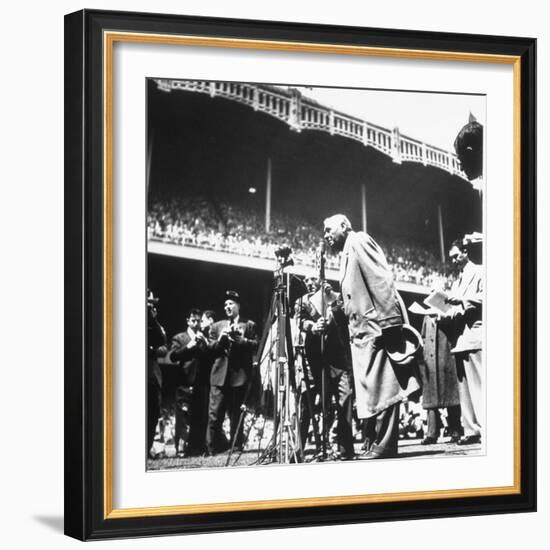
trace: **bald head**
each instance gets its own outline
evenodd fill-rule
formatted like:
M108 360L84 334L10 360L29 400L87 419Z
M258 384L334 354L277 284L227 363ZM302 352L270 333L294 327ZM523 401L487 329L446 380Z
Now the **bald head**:
M336 214L329 217L324 220L324 239L333 251L341 251L343 248L349 233L352 229L351 223L345 215L341 214Z

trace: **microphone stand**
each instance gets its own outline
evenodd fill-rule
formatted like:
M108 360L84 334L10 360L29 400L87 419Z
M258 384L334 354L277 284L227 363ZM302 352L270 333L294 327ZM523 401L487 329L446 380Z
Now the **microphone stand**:
M327 379L325 353L325 333L323 332L320 336L321 366L321 391L322 423L322 459L327 460L328 435L327 430ZM324 318L326 314L325 291L325 245L323 240L319 246L318 255L319 278L321 293L321 317Z

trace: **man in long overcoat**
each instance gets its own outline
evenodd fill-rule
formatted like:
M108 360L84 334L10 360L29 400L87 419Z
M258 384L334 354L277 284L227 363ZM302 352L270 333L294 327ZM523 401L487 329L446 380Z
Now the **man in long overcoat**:
M363 232L354 232L348 219L344 215L338 214L326 219L324 223L324 238L333 251L342 251L340 270L340 280L344 314L348 318L358 418L366 419L371 425L374 438L373 445L364 457L369 459L393 457L397 455L399 416L400 403L419 390L420 386L410 365L398 365L393 363L386 348L393 348L402 337L403 315L392 274L382 250L372 237Z
M227 410L230 423L230 437L236 448L240 448L243 444L242 438L243 426L239 421L241 414L241 407L244 403L247 384L250 380L252 375L253 356L258 345L258 341L256 324L252 321L244 318L240 315L240 295L234 291L227 291L224 309L227 318L215 323L210 327L209 336L209 346L213 354L213 363L210 376L209 410L206 442L208 455L224 450L227 445L227 441L222 431L223 421Z
M439 411L442 407L447 409L447 424L452 443L458 441L462 430L460 422L460 404L455 356L450 352L457 338L453 333L452 323L447 319L438 319L438 315L425 315L421 332L424 345L423 350L423 360L419 364L419 369L422 386L422 407L427 410L427 427L426 436L422 442L424 445L436 443L438 439L440 429L442 424Z

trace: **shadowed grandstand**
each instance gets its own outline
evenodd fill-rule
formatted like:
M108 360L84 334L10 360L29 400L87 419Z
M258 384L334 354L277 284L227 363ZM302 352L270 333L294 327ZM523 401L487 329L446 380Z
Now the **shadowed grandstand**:
M148 230L150 252L272 270L274 248L284 243L293 246L297 272L314 265L314 251L320 239L323 218L335 212L345 213L358 230L368 220L367 229L384 247L397 280L402 283L426 288L450 283L452 274L443 252L451 241L467 232L483 228L479 193L460 177L438 168L410 162L395 163L380 151L340 136L318 131L294 132L284 122L228 99L183 91L167 93L159 89L155 81L149 81L148 123L150 152ZM339 259L333 258L329 265L335 278ZM269 225L266 221L266 209L269 213Z

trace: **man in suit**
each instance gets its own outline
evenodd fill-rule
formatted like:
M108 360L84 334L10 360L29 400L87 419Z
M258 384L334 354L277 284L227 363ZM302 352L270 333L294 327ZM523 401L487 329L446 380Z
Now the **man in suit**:
M244 402L247 384L251 380L253 355L258 345L257 331L255 323L242 317L240 313L240 295L232 290L226 292L226 298L224 304L225 319L212 324L209 333L209 347L212 352L213 362L210 378L209 409L206 441L208 454L212 455L226 449L229 445L222 429L223 421L227 410L230 423L230 438L237 449L242 448L243 425L239 423L241 408Z
M351 354L346 320L342 323L338 324L328 304L339 296L328 287L325 292L324 306L327 310L323 316L318 309L322 309L320 296L321 288L319 278L309 273L304 280L308 292L297 300L296 307L300 329L305 334L304 351L314 384L313 388L316 395L321 395L322 387L322 371L325 367L325 400L329 405L333 396L336 404L337 422L336 437L338 448L336 457L342 460L350 460L354 458L354 442L352 426L353 416L353 387ZM302 443L306 438L311 417L307 407L303 405L301 415L301 431ZM329 424L329 413L323 422Z
M402 328L404 321L402 308L394 283L393 276L382 250L372 237L363 232L354 232L346 216L338 214L324 220L324 239L334 252L341 251L340 278L343 311L348 321L358 417L366 420L371 439L371 446L364 458L371 459L396 457L397 453L400 403L414 393L418 393L420 387L410 365L394 364L388 350L406 349L402 345L404 338Z
M445 317L452 322L458 336L455 346L451 351L456 356L457 372L462 420L465 435L458 441L458 445L478 444L481 440L484 407L482 389L482 311L483 289L483 269L481 263L472 261L471 256L477 253L481 257L481 235L476 235L473 240L468 238L454 241L449 252L449 256L454 264L461 268L461 274L452 287L448 301L452 306Z
M206 409L208 381L207 346L207 339L200 329L201 313L199 309L191 309L186 318L186 330L175 335L172 339L170 351L168 357L171 362L179 364L180 371L176 388L175 435L175 446L178 451L180 441L187 442L186 449L177 452L179 456L191 456L205 453Z
M203 311L200 323L200 327L203 334L208 338L210 328L215 321L215 314L211 309Z

